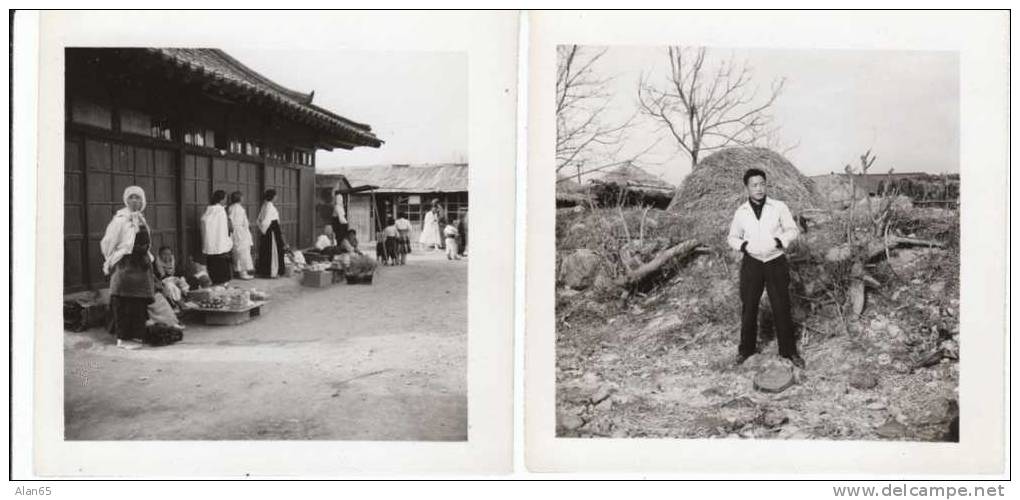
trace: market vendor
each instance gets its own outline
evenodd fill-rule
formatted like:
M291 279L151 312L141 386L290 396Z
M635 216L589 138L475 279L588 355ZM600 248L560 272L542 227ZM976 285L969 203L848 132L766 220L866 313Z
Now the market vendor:
M329 259L340 252L336 235L332 223L323 227L323 234L320 234L317 239L314 246L322 255Z
M124 190L123 199L125 206L116 213L108 225L104 236L100 243L102 253L104 257L103 273L110 276L111 305L113 316L113 330L117 338L117 346L126 349L136 349L142 346L138 340L144 338L148 316L147 307L153 302L154 292L153 257L150 251L150 232L143 213L146 203L144 190L137 186L129 186Z

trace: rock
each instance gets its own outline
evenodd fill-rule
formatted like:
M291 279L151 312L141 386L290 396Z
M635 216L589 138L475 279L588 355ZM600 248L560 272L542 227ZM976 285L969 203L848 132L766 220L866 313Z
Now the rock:
M755 389L763 392L774 393L778 393L794 385L795 380L792 369L782 367L772 367L759 372L754 378L753 385Z
M610 397L615 390L615 389L608 385L604 385L600 387L594 392L590 398L593 404L597 405Z
M701 391L701 395L705 397L717 397L726 395L726 391L718 386L713 386Z
M944 398L934 402L931 408L924 413L916 422L921 425L930 425L941 424L951 422L953 418L958 418L959 410L957 401L952 399Z
M876 429L877 434L881 437L889 439L899 439L905 437L908 431L907 427L894 419L890 419Z
M944 291L946 286L946 282L941 280L932 283L929 287L929 290L932 295L935 296L941 295Z
M600 263L600 257L593 251L586 249L578 249L564 258L561 265L559 280L566 286L575 289L584 289L592 285L594 279Z
M880 400L876 400L874 401L868 402L865 406L866 409L875 411L887 409L888 405L884 401Z
M852 373L849 378L849 385L857 389L864 390L872 389L878 385L878 377L871 372L862 370L857 370Z
M951 340L946 340L941 343L940 347L944 356L951 359L955 360L959 360L959 347L958 343L954 340L950 339Z
M773 428L781 426L789 421L788 417L783 411L774 409L767 409L762 416L762 422L766 427Z
M594 280L594 285L593 285L596 290L603 291L612 290L616 286L612 279L607 276L603 273L598 273Z
M559 426L568 431L575 431L584 426L585 422L582 418L576 415L564 413L561 413L558 417Z
M611 409L613 405L613 399L608 397L603 400L595 405L595 409L598 411L603 412L607 411Z
M599 379L598 375L592 372L587 372L581 377L580 382L583 386L589 387L593 387L599 385Z

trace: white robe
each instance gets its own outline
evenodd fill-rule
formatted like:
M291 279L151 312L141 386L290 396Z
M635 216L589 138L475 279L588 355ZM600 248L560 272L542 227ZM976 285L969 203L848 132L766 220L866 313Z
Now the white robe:
M251 248L253 245L253 239L249 227L249 221L244 207L241 204L237 203L230 206L228 213L233 231L232 236L235 270L239 272L247 272L254 269L254 264L251 255Z
M225 207L218 204L209 205L201 218L201 225L203 244L203 253L207 255L218 255L230 252L233 246L228 227L228 219Z
M434 246L439 245L439 233L438 220L436 214L430 210L425 215L422 231L418 242L425 247Z

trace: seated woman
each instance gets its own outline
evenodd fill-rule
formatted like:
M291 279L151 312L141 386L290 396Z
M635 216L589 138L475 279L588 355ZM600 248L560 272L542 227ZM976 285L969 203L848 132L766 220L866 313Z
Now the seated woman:
M349 229L346 238L341 239L338 246L342 264L347 268L350 264L350 259L351 255L362 255L361 249L359 249L356 230L352 229Z
M324 226L323 234L319 235L314 246L317 251L328 260L332 260L333 256L341 252L338 243L332 224Z

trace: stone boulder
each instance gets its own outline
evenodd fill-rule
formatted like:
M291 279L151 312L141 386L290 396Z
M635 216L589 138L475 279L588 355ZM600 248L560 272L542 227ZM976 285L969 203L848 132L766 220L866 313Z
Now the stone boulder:
M588 288L592 285L600 267L601 258L593 251L586 249L579 249L563 258L561 265L559 276L559 281L563 283L566 287L579 290Z

